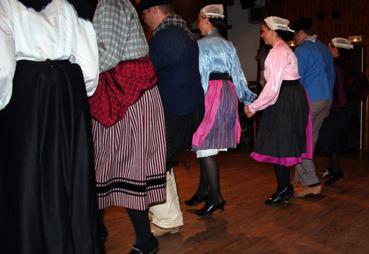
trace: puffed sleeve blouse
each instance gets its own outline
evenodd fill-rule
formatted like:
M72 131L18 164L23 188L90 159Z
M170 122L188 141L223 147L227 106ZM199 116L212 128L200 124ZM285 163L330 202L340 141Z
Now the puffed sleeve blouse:
M0 110L4 108L8 103L12 94L12 82L16 66L17 60L45 61L46 59L57 60L68 60L72 63L78 64L82 70L86 86L88 96L91 96L95 91L98 81L99 68L98 63L98 52L96 36L92 25L89 21L79 18L74 8L67 1L61 0L53 0L46 8L39 12L25 6L17 0L1 0L0 5Z
M298 69L297 60L295 54L283 40L278 40L275 44L269 53L265 61L265 67L264 74L266 83L262 91L259 96L254 102L249 105L249 107L252 113L262 110L272 105L277 101L282 82L285 80L297 80L301 78L298 73Z
M228 73L232 78L239 100L246 105L250 104L255 98L256 96L249 88L244 74L235 48L232 42L223 39L216 29L207 36L199 40L198 39L199 51L199 68L201 76L201 81L204 92L206 93L208 88L209 75L213 72L222 73Z

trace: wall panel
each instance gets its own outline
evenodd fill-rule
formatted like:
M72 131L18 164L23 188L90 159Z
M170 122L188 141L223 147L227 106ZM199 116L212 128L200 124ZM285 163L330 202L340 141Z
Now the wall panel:
M301 16L308 16L312 17L314 21L314 25L313 29L324 43L328 43L330 39L336 36L344 37L361 34L363 37L362 45L369 49L369 0L301 0L280 0L281 6L280 15L287 18L293 22ZM336 11L340 12L340 18L334 20L333 13ZM369 50L366 50L366 63L369 59ZM365 74L369 74L369 66L366 66ZM323 20L318 20L319 13L323 15Z

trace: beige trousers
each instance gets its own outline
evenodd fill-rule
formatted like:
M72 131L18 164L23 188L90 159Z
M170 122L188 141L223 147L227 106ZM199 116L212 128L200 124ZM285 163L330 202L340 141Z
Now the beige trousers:
M179 199L177 191L175 177L173 169L167 172L166 189L167 198L165 203L153 206L149 208L149 212L151 213L152 223L162 228L173 228L178 227L183 225L183 216L180 207Z
M313 153L318 139L319 132L324 120L329 114L332 102L332 100L325 100L311 103L311 108L313 135ZM300 183L305 186L319 183L320 181L316 173L315 165L313 160L303 159L301 164L295 165L295 181Z

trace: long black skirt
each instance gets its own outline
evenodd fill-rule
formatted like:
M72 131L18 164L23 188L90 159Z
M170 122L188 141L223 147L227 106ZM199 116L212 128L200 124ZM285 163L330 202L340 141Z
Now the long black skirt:
M300 85L297 79L292 81L283 81L276 103L270 106L264 110L257 131L256 143L251 157L260 162L276 164L288 167L301 163L302 159L312 159L312 126L308 99L304 88Z
M93 149L91 129L91 121L83 76L80 67L67 61L52 61L38 62L21 60L17 62L16 70L13 82L13 94L10 102L4 110L0 111L0 173L1 235L1 253L24 254L88 254L99 253L99 243L97 235L97 227L95 182L93 162Z

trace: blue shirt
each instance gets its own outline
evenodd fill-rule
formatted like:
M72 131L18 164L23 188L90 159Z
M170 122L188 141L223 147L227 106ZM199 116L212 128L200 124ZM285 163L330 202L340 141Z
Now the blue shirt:
M237 95L240 101L246 105L251 103L257 96L249 90L245 76L241 68L240 62L235 48L232 42L230 42L222 38L216 30L211 33L198 41L200 53L199 54L199 66L201 77L201 83L204 91L206 92L208 88L209 74L213 72L220 73L227 73L231 76L236 89Z
M295 52L298 62L298 70L301 77L301 83L305 88L309 96L310 101L314 102L324 100L331 100L333 97L333 89L335 82L335 73L333 61L333 58L328 48L322 43L318 40L311 39L313 40L305 40L300 46L296 48Z

